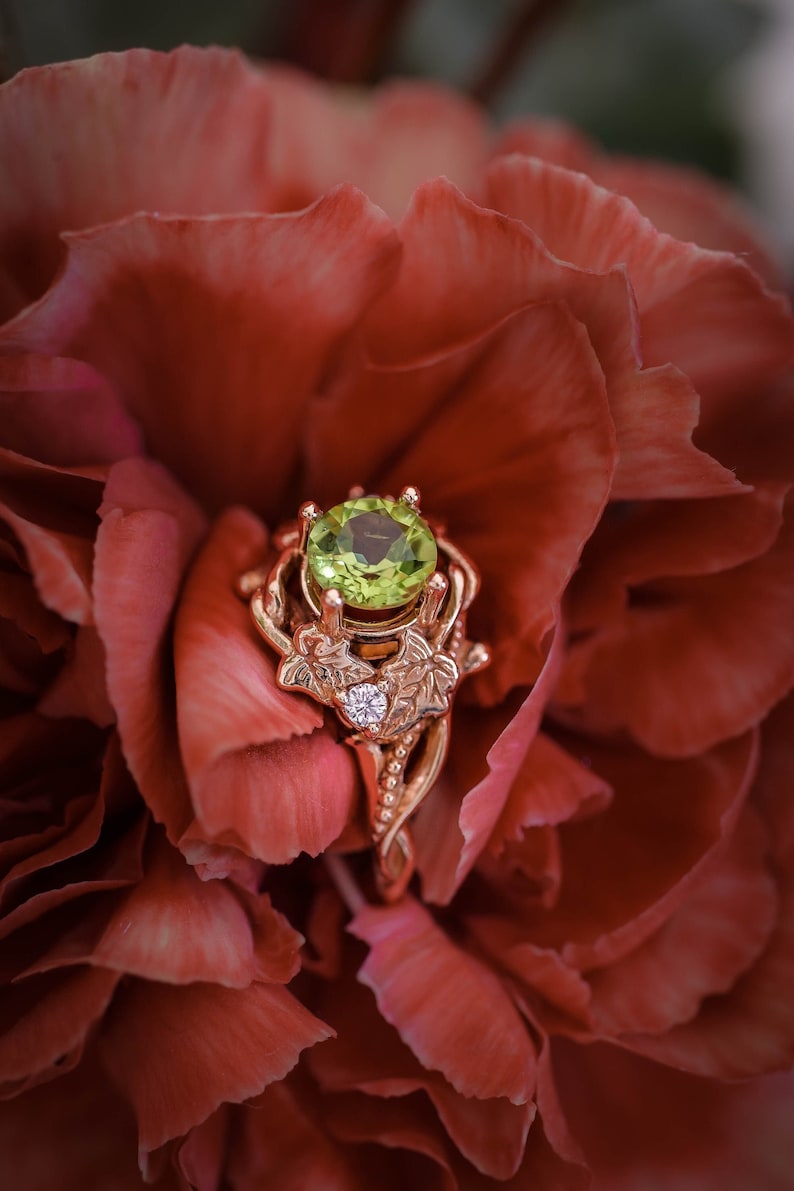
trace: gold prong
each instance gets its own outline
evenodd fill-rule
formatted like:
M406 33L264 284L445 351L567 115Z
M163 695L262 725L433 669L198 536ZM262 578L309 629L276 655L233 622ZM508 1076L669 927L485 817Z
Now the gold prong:
M333 587L323 591L321 597L322 612L321 617L321 629L324 634L334 639L338 639L342 634L342 610L344 606L344 600L339 591Z
M491 654L487 647L481 643L471 643L463 660L462 667L465 674L470 674L482 669L488 665L491 659Z
M301 552L305 552L309 534L313 526L319 519L322 515L322 511L317 504L311 501L307 501L300 506L299 513L300 537L299 548Z
M421 494L418 488L414 486L407 486L402 489L399 500L418 513L420 509Z
M354 500L362 498L366 495L366 491L364 487L360 485L354 485L349 488L348 495L348 500Z
M245 599L249 599L258 588L265 586L269 575L269 568L258 568L246 572L239 576L236 586L238 595Z
M424 630L430 627L435 621L449 586L448 579L440 572L436 571L430 576L422 596L418 619L419 627Z

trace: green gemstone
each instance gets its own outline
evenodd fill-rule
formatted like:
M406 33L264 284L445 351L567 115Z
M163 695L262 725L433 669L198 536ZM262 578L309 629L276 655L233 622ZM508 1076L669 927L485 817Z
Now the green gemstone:
M426 522L408 505L375 496L367 496L337 505L324 514L313 526L308 537L307 558L310 571L320 589L337 588L348 606L373 610L401 607L417 596L436 567L437 551L435 540Z

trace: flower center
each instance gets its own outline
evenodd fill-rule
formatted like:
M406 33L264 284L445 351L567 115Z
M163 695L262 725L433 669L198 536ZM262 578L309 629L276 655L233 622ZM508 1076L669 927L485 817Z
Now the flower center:
M401 607L417 596L436 567L437 549L434 537L427 524L409 505L375 496L367 496L338 504L319 518L310 532L307 547L307 559L310 572L320 589L337 588L348 605L363 609L381 609Z

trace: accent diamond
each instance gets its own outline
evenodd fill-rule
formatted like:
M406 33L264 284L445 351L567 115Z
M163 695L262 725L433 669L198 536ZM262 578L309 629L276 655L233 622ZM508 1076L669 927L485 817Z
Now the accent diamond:
M385 715L387 708L387 698L373 683L359 683L347 689L344 699L345 712L350 721L361 727L365 727L379 723Z

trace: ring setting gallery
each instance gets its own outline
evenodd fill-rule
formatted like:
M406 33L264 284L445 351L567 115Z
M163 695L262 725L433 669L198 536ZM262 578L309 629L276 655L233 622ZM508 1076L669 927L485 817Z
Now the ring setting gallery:
M312 501L302 504L297 521L281 530L275 540L280 553L272 568L248 571L239 578L238 590L249 602L256 629L280 657L276 679L282 688L306 695L335 711L358 758L367 791L370 830L376 857L376 877L380 894L388 902L400 898L414 871L414 850L408 821L434 785L446 757L452 699L462 678L484 667L489 659L487 648L466 638L466 613L480 586L475 565L440 532L434 532L420 514L418 489L406 486L397 500L352 489L347 500L324 513Z

